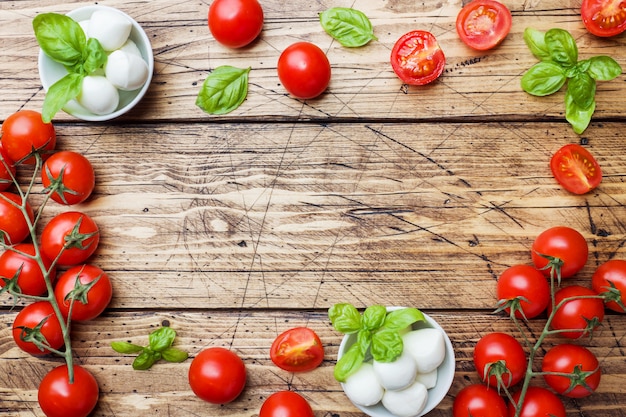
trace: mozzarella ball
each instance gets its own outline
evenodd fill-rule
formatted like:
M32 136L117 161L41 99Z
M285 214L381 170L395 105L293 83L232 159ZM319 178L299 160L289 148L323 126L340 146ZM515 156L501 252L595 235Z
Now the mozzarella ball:
M148 65L141 57L121 50L116 50L109 55L105 68L106 77L113 85L122 90L131 91L140 88L146 81L148 77Z
M119 102L119 93L116 87L104 76L92 75L84 77L81 91L77 98L78 102L89 111L97 115L109 114L117 109Z
M90 37L89 36L88 34L89 32L89 26L90 20L84 20L79 22L78 22L80 27L82 28L86 38Z
M436 369L443 361L445 357L445 342L443 332L435 328L422 328L422 329L411 331L403 336L404 349L409 351L416 361L418 373L428 373Z
M428 373L418 373L416 376L415 381L419 382L426 386L427 390L436 386L438 375L438 370L436 369Z
M132 22L123 15L115 11L103 10L98 10L92 14L89 25L89 37L97 39L100 43L105 51L113 51L119 48L125 43L129 36L132 28Z
M128 39L119 49L127 53L139 56L140 57L142 56L140 51L136 44L132 39Z
M428 392L425 386L418 382L416 382L404 389L396 391L390 390L385 392L382 399L382 403L387 410L398 417L413 417L418 416L425 407L428 397Z
M390 390L397 390L402 389L410 385L414 381L417 371L417 365L412 355L405 349L399 357L394 362L379 362L375 360L373 362L373 368L383 388Z
M383 397L384 390L377 377L372 364L367 362L362 364L360 368L346 379L343 387L346 395L353 403L364 406L371 406L377 404Z

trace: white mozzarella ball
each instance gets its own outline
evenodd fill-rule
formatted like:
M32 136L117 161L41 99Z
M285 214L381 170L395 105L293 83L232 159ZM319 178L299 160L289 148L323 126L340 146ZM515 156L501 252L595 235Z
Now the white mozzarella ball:
M146 81L148 77L148 65L141 57L136 55L127 53L121 50L116 50L109 55L105 68L105 73L107 78L113 85L122 90L131 91L140 88Z
M89 26L89 37L97 39L100 43L105 51L113 51L120 48L126 41L130 34L132 27L131 21L123 15L115 11L103 10L98 10L92 14Z
M416 381L421 383L426 386L427 390L436 386L438 375L438 370L436 369L428 373L418 373L416 376Z
M83 79L82 88L77 100L81 105L94 114L99 115L109 114L117 109L119 102L119 93L117 89L105 76L87 76Z
M128 39L119 49L127 53L139 56L141 57L142 56L140 51L136 44L132 39Z
M412 331L403 336L404 349L408 350L413 356L416 362L418 373L428 373L436 369L443 361L445 357L445 342L443 332L435 328L425 328Z
M425 386L419 382L415 382L405 389L396 391L390 390L385 392L382 399L383 406L391 413L398 417L413 417L418 416L425 407L428 397L428 392Z
M372 364L366 362L355 372L347 378L343 386L345 394L350 400L356 404L364 406L371 406L377 404L383 397L384 390L377 377Z
M80 27L82 28L86 38L90 37L89 36L88 34L89 32L89 26L90 20L88 19L86 20L85 20L78 22Z
M410 385L414 381L417 371L417 365L412 355L405 349L399 357L394 362L379 362L375 360L373 362L373 368L383 388L390 390L397 390L402 389Z

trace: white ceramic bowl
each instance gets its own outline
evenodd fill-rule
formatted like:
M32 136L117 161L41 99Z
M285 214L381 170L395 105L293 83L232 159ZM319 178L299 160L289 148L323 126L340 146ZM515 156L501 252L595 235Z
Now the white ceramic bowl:
M455 353L451 342L448 336L441 326L431 317L424 313L426 321L415 323L412 328L415 330L426 327L438 328L444 335L446 351L445 357L443 363L438 367L437 374L437 381L436 386L428 390L428 398L425 407L418 416L423 416L434 409L444 398L447 394L452 384L455 373ZM364 406L353 404L364 413L372 417L396 417L383 406L381 402L373 406ZM342 357L349 347L356 342L356 334L344 336L338 350L338 359ZM403 307L387 307L388 311L399 309Z
M89 19L96 10L108 10L115 11L123 15L131 21L132 27L129 37L137 46L148 66L148 79L142 87L133 91L119 91L120 99L119 105L114 112L103 115L97 115L92 113L79 104L76 100L72 100L62 109L67 113L82 120L91 121L104 121L116 118L131 110L144 96L150 85L154 69L154 58L150 41L145 32L137 22L125 13L115 8L99 5L81 7L71 11L66 15L78 22ZM50 86L68 73L64 66L54 61L40 49L38 61L39 74L44 90L48 91Z

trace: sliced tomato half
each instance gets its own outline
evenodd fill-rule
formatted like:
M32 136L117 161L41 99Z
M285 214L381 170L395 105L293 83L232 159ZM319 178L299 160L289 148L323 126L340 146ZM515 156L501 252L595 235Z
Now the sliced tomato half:
M576 194L583 194L592 190L598 186L602 179L602 174L601 169L597 161L587 149L577 144L568 144L558 150L551 159L550 166L553 174L557 181L567 190Z
M313 370L320 365L324 357L324 351L323 346L319 337L312 329L305 327L297 327L288 330L279 335L274 341L270 349L270 358L280 368L290 372L301 372Z
M416 30L407 33L400 37L393 47L391 55L391 64L393 69L396 74L404 83L414 85L425 85L437 79L443 72L445 65L445 57L435 37L429 32L420 30Z
M588 31L596 36L605 37L610 37L620 34L626 30L626 2L623 0L583 0L581 8L581 14L583 22Z
M512 17L508 8L503 4L494 0L473 0L462 8L457 16L456 23L457 32L462 41L473 49L480 50L488 50L498 45L503 41L510 31L512 24Z

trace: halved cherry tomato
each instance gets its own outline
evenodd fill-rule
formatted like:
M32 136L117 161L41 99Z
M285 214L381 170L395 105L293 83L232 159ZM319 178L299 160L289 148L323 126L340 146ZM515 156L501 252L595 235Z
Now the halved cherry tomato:
M498 45L503 41L510 31L512 23L512 17L508 8L500 2L493 0L473 0L462 8L457 16L456 23L457 32L462 41L473 49L480 50L488 50Z
M319 337L312 329L305 327L297 327L288 330L279 335L272 344L270 351L271 360L280 368L290 372L297 372L310 371L320 365L324 357L324 349Z
M553 175L560 184L567 190L575 194L583 194L592 190L598 186L602 179L602 173L599 164L588 150L577 144L567 144L558 150L551 159L550 165Z
M397 75L404 83L412 85L425 85L437 79L443 72L445 65L445 56L436 39L430 32L420 30L416 30L407 33L398 39L393 48L391 54L391 64L394 71Z
M596 36L607 37L618 35L626 30L626 3L622 0L583 0L581 8L581 14L583 22L588 31Z

